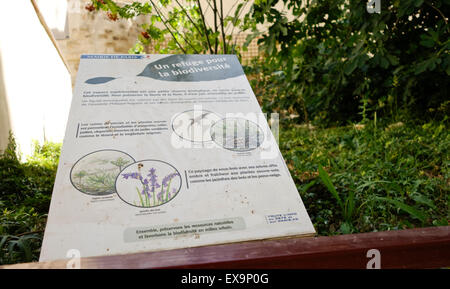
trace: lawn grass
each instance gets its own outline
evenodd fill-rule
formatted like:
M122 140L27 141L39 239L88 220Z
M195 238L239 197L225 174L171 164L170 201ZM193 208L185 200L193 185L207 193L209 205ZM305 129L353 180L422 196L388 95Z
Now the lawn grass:
M450 136L445 125L441 123L429 123L422 125L397 123L378 127L371 125L364 126L354 125L343 127L320 129L310 129L303 126L285 126L280 129L280 148L315 227L320 235L330 235L344 233L369 232L439 225L448 225L450 196L449 191ZM326 180L326 176L343 204L340 204ZM325 176L319 176L319 167L323 167Z

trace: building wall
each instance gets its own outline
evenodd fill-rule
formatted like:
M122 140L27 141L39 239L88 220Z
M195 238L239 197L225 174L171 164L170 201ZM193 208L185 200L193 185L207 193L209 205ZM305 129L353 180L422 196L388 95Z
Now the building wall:
M2 57L0 50L0 152L6 148L8 144L9 132L12 128L10 117L8 101L6 95L6 89L3 76Z
M63 140L68 113L72 96L70 75L58 53L40 22L30 1L5 1L0 10L0 67L0 150L3 151L7 144L9 131L13 132L20 151L24 157L32 152L33 141L45 142L45 140L59 142ZM10 11L20 11L20 18L17 14Z
M147 21L144 16L140 16L135 19L126 20L120 19L114 22L108 19L105 12L90 12L85 9L85 6L92 1L86 0L68 0L68 17L69 37L65 39L57 40L59 46L69 66L72 73L72 80L74 81L78 68L80 55L84 53L88 54L95 53L128 53L128 51L135 43L138 36L142 30L139 26ZM258 47L255 40L248 47L248 51L242 53L244 62L258 55ZM233 11L235 1L224 1L224 11ZM212 12L210 8L206 13L206 21L209 25L213 23ZM236 34L238 44L242 45L245 42L246 34ZM242 14L243 15L248 11L251 5L248 4ZM202 0L202 8L207 7L206 0ZM150 53L154 52L149 46L146 50ZM124 0L120 2L134 2ZM143 0L139 2L147 2Z

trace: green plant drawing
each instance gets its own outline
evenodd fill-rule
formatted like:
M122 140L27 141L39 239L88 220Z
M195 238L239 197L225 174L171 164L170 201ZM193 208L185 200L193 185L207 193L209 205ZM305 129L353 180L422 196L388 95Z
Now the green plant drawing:
M125 166L132 162L121 156L117 156L118 152L101 151L93 154L92 161L90 155L88 155L86 161L81 160L79 165L76 164L72 172L71 178L74 185L77 189L85 193L95 195L103 195L115 193L115 180Z

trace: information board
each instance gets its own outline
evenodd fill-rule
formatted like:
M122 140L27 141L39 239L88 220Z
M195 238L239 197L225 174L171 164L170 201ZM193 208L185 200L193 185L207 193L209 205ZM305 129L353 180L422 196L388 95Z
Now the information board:
M74 250L82 257L165 250L224 243L314 234L314 228L279 150L276 137L272 132L236 56L232 55L82 55L54 187L50 209L41 252L40 261L70 258Z

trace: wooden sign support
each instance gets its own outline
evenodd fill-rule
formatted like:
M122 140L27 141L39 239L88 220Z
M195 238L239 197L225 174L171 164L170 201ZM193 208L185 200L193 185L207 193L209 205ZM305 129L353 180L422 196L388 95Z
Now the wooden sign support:
M220 269L299 269L366 268L368 260L367 251L371 249L379 249L381 256L381 268L440 268L450 266L450 226L390 231L343 235L328 237L291 238L274 240L244 242L155 252L136 253L125 255L81 258L81 268L191 268ZM67 260L61 260L52 262L30 263L6 266L2 268L66 268Z

